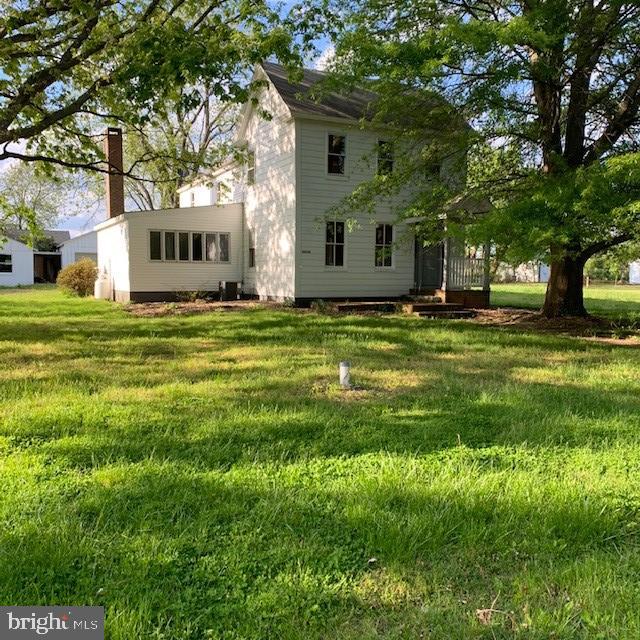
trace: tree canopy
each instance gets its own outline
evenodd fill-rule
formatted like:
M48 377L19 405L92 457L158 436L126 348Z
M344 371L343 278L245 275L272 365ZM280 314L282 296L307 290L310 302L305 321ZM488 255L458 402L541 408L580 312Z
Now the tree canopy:
M289 59L292 41L286 30L278 25L278 15L266 2L238 0L95 0L45 0L34 2L11 0L3 4L0 16L0 159L39 160L72 168L104 169L99 137L106 121L142 126L170 100L179 101L185 109L193 108L200 96L197 90L184 91L184 87L197 87L203 79L214 97L225 102L243 102L249 94L242 71L272 54ZM132 174L140 159L136 157L126 172Z
M374 119L410 141L415 153L405 155L395 177L375 179L368 192L376 197L411 182L414 197L403 206L407 216L423 215L428 231L445 230L440 222L445 212L451 226L510 246L514 251L550 261L552 274L544 309L547 315L583 314L582 275L587 258L640 235L640 184L638 146L640 130L640 4L615 0L410 0L400 3L383 0L359 0L346 4L331 0L318 4L311 1L317 12L325 11L321 29L331 32L336 52L333 82L340 85L366 84L379 94ZM462 150L482 168L471 172L465 186L425 177L424 168L459 156ZM477 201L488 196L495 209L488 216L452 204ZM359 201L362 205L367 188L361 187ZM318 19L309 24L317 29Z

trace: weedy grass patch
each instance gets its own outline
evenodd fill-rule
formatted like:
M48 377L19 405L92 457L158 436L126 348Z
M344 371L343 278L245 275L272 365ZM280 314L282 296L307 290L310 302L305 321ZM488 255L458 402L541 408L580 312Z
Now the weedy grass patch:
M259 308L191 316L137 317L105 301L70 298L46 289L1 294L0 307L0 593L5 604L104 604L108 638L120 640L142 637L170 639L456 638L601 639L640 638L640 352L635 348L453 321L425 321L411 317L334 316ZM338 362L348 358L359 392L342 391L338 384Z

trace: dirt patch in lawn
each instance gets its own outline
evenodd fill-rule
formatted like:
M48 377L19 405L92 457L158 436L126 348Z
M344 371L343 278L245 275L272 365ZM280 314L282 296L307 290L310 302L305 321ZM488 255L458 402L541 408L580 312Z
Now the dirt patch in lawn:
M592 316L581 318L546 318L540 312L522 309L498 308L494 309L479 309L471 322L488 326L506 327L530 331L539 331L586 338L591 340L613 344L640 345L640 335L635 327L630 327L609 319Z
M187 315L216 312L245 310L263 308L277 309L284 308L281 303L252 300L218 301L197 300L190 302L171 302L137 303L128 304L123 307L128 313L140 317L157 317Z

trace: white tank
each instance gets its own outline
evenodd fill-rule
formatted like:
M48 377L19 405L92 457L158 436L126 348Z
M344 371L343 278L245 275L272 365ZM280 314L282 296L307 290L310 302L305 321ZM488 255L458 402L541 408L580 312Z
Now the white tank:
M94 297L98 299L111 299L110 280L107 274L102 273L104 274L100 274L95 282L94 289Z

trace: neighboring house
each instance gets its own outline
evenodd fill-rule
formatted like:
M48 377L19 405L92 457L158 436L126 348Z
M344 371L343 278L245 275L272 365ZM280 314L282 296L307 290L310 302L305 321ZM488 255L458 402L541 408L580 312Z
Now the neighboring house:
M532 261L523 263L514 267L505 263L499 264L495 276L495 280L501 282L543 283L547 283L549 279L550 269L548 265L542 262L536 261Z
M40 282L55 282L61 267L61 254L59 247L64 241L69 239L70 235L68 231L44 230L44 240L41 244L36 243L34 248L27 245L25 238L25 231L10 226L5 232L7 237L4 243L0 244L0 286L20 286L29 285Z
M68 265L78 261L83 258L88 258L97 263L97 231L91 230L72 237L61 244L61 262L63 268Z
M359 90L346 97L330 93L319 103L303 97L323 74L306 70L301 84L291 84L282 66L265 62L256 69L256 78L265 81L255 103L251 101L244 106L237 129L237 146L247 150L248 162L244 168L229 166L180 190L180 209L124 213L122 175L108 174L107 201L109 220L97 226L99 272L109 281L111 298L121 301L171 300L183 291L218 291L221 282L239 283L243 294L265 299L307 301L317 298L377 299L402 297L413 291L430 292L441 290L448 300L480 306L488 303L488 272L482 260L465 258L463 248L451 241L426 248L416 239L412 223L396 221L391 205L380 203L373 224L367 215L354 216L358 224L350 231L343 220L326 220L327 211L362 182L372 177L377 167L361 160L384 142L384 134L362 129L360 123L374 96ZM112 167L121 169L121 132L110 128L104 145ZM387 149L380 159L388 167L392 162ZM268 120L260 115L264 110L272 116Z
M9 287L29 285L34 284L34 259L32 249L22 242L8 237L0 247L0 286L5 286Z
M640 284L640 261L635 261L630 263L629 268L629 284Z

